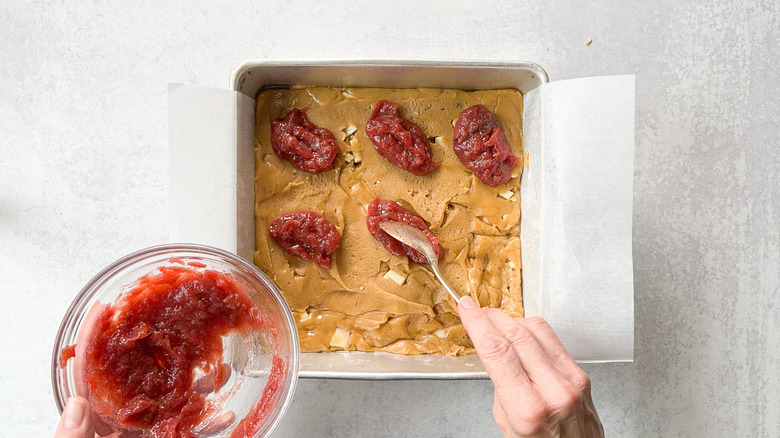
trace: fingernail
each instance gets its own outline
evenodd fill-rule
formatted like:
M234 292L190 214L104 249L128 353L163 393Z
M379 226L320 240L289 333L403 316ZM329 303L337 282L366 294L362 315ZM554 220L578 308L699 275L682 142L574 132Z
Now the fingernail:
M86 410L86 405L79 399L72 397L67 401L63 414L63 425L65 429L71 429L69 430L78 429L84 421Z
M476 304L470 296L463 296L459 301L459 305L466 309L473 309L477 308Z

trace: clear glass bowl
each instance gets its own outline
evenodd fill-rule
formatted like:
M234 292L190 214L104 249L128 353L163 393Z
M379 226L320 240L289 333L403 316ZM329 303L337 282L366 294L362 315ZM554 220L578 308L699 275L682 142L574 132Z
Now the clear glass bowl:
M297 381L300 355L297 331L291 312L278 289L266 275L253 265L235 255L212 247L190 244L167 244L141 250L116 261L92 278L78 294L65 315L56 336L52 360L52 381L55 400L61 413L68 396L77 395L90 399L82 372L77 371L73 359L67 360L65 367L60 366L64 349L75 344L75 355L83 357L83 346L79 347L78 342L86 343L87 336L104 305L113 304L122 293L128 291L137 280L166 266L185 266L198 270L212 270L232 277L245 288L246 293L272 326L271 330L223 337L223 362L231 367L230 376L224 386L206 396L222 410L208 417L213 426L195 428L196 433L204 437L229 437L243 419L247 422L254 418L257 424L250 427L251 437L268 437L279 423L291 401ZM111 420L93 410L93 418L98 419L99 433L107 435L116 431ZM218 423L220 419L230 421L229 426L215 431L212 423ZM128 436L139 436L137 431L122 431ZM272 373L273 357L277 358L277 369ZM263 415L256 415L261 404ZM282 365L279 370L279 358Z

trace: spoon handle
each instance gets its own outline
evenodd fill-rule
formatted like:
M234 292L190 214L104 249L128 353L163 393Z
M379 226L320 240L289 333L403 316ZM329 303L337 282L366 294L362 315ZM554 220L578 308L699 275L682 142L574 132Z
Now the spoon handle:
M455 301L456 303L459 302L460 298L450 286L445 281L438 268L438 264L436 260L430 260L429 258L430 265L432 269L434 274L438 280L444 287L450 295Z

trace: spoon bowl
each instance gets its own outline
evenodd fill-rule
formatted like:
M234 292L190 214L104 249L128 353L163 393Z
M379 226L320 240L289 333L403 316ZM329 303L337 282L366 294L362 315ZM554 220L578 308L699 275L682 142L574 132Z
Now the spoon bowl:
M434 274L437 279L447 291L457 304L461 297L451 288L443 278L438 267L438 258L431 243L422 231L407 224L393 221L386 221L379 224L379 227L388 234L402 243L418 251L424 255L431 267Z

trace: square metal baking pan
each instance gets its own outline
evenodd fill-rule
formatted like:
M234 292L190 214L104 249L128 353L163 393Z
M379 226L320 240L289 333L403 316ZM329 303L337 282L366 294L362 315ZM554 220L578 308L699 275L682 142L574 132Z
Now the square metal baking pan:
M232 89L254 99L264 88L306 85L350 87L417 88L449 88L471 90L514 88L524 94L548 81L546 72L538 65L530 62L412 61L393 60L289 61L258 60L245 62L236 69L231 79ZM409 356L386 353L346 352L303 353L299 377L381 380L404 379L484 379L488 376L476 355L453 357L441 355L421 355ZM254 242L254 227L253 208L239 208L239 224L245 224L238 234ZM244 187L253 187L254 166L239 166L239 180ZM246 246L239 245L239 254L251 260L253 256ZM254 138L254 132L241 132L241 136ZM249 115L242 115L241 119L248 120ZM245 123L242 130L247 130L249 124Z

